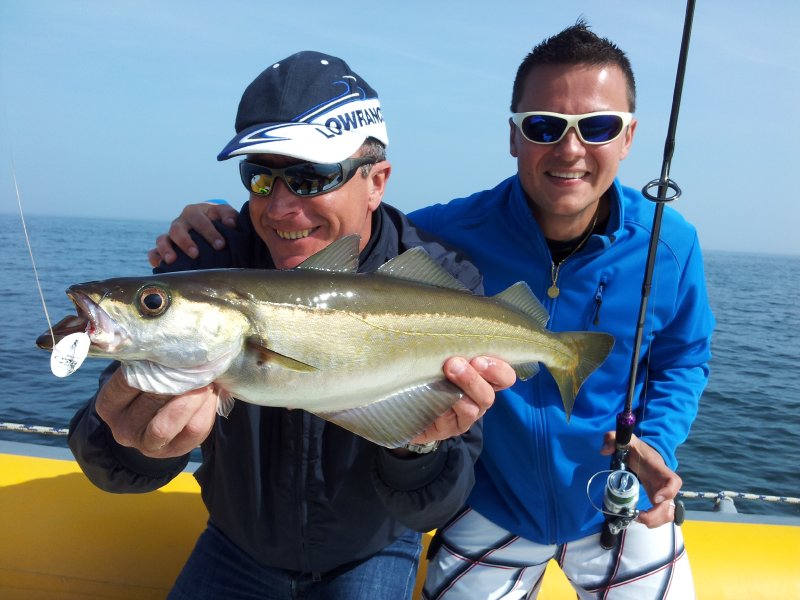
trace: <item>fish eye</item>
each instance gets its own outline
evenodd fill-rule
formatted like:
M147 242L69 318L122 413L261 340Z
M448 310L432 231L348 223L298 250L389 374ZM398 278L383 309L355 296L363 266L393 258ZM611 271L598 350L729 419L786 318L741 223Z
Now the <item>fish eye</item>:
M144 317L157 317L164 313L169 306L170 302L169 294L163 289L159 287L146 287L141 290L138 295L139 310Z

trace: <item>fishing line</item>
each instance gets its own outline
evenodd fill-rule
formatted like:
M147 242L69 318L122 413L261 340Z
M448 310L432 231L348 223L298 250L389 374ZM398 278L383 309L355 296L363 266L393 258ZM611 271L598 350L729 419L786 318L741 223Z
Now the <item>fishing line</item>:
M12 177L17 197L19 212L27 247L31 261L38 290L52 340L54 348L56 343L51 321L46 305L45 299L38 272L24 216L20 193L16 173L14 160L12 155L11 160Z
M16 172L13 149L10 154L11 173L17 199L19 214L26 243L32 266L37 287L50 334L53 341L54 348L56 343L52 325L46 305L45 299L39 276L25 219ZM3 128L7 133L7 139L12 140L7 111L3 109L2 118L2 124Z
M15 165L12 154L11 161L12 175L18 203L20 217L26 242L32 265L36 282L52 343L52 350L50 360L51 372L56 376L61 378L69 376L81 366L88 354L91 342L89 336L85 331L72 333L63 337L57 342L47 307L36 264L22 206L21 196L16 176Z

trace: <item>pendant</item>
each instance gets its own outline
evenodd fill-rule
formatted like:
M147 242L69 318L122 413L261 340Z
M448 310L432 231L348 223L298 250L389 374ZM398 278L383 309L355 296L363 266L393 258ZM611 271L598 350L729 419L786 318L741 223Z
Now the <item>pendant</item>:
M547 289L547 295L552 299L554 299L558 297L560 292L558 287L554 284Z

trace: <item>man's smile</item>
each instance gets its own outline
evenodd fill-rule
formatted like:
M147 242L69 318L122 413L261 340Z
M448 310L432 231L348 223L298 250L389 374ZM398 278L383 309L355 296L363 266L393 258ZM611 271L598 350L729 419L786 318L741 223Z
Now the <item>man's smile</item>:
M588 175L590 173L587 171L548 171L547 174L549 176L561 179L580 179Z
M293 240L302 239L307 237L317 228L310 228L306 229L292 231L286 231L275 229L275 231L278 237L285 240Z

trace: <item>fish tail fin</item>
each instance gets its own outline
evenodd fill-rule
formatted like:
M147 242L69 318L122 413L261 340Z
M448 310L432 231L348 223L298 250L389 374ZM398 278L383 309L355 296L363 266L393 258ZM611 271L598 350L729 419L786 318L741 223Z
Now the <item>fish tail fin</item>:
M569 421L576 397L581 387L590 374L602 364L614 346L614 338L610 334L595 332L564 332L557 334L559 341L569 348L574 359L567 361L570 366L556 365L547 365L549 371L557 383L565 410L567 419Z

